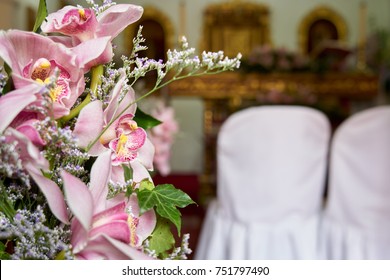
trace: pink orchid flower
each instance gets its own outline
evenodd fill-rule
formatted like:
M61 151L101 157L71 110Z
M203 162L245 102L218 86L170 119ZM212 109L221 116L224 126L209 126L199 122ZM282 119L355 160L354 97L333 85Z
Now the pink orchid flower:
M34 83L33 83L24 87L10 92L0 97L0 133L2 133L15 119L28 105L32 104L38 100L40 94L42 94L45 90L44 86Z
M31 85L31 83L36 83L42 85L48 84L57 69L58 73L58 78L54 88L50 90L50 96L53 106L53 113L55 118L59 118L68 114L70 109L84 90L84 72L79 69L83 67L77 60L76 55L60 44L55 43L51 40L43 36L34 33L15 30L5 32L0 30L0 56L10 67L12 71L12 79L18 93L22 92L24 87ZM32 99L30 95L38 93L27 88L24 95L28 99ZM27 101L20 104L12 104L20 112L24 107ZM19 94L18 98L22 98ZM12 94L8 93L6 96Z
M67 6L56 12L48 15L45 22L41 25L42 32L51 33L55 32L70 36L69 40L63 38L53 37L53 39L66 45L75 47L80 45L80 50L85 49L82 45L95 38L108 37L110 42L129 25L137 21L142 15L144 9L140 6L128 4L117 4L107 9L96 17L92 9L87 9L71 6ZM88 64L87 68L100 64L108 63L112 58L112 47L110 43L101 55L93 61Z
M130 229L131 236L130 237L130 245L134 247L140 247L145 239L149 237L153 230L156 224L156 216L154 211L150 210L141 215L140 214L140 210L137 195L134 193L127 199L122 192L112 199L108 201L108 205L114 205L123 201L127 201L126 206L128 210L128 222Z
M139 182L146 178L150 178L148 170L153 170L153 163L154 147L148 138L144 129L139 127L133 119L136 109L134 90L130 88L119 103L119 98L121 94L125 80L125 74L123 71L121 76L113 90L110 97L110 102L104 110L101 101L95 101L90 103L82 109L80 113L74 129L74 134L78 139L79 147L86 148L94 141L99 138L90 148L88 152L92 155L99 155L107 150L111 150L113 168L112 179L117 182L124 182L124 178L122 164L129 164L133 170L133 180ZM105 128L107 128L104 134L100 138L100 135ZM127 109L125 108L131 103L135 103Z
M41 26L41 30L46 33L57 32L74 38L76 42L74 42L75 45L81 42L86 41L93 38L98 26L97 20L93 10L91 9L85 9L72 6L66 6L61 9L55 12L48 15L46 19Z
M36 128L36 124L39 123L39 119L43 119L40 117L38 113L25 110L26 111L23 111L14 119L10 125L10 127L14 128L18 131L22 133L28 138L30 139L33 144L39 148L43 147L46 143L45 142L41 137L37 129Z
M135 248L139 244L135 243L139 235L138 231L143 235L149 236L152 232L156 224L156 217L153 209L139 217L136 223L131 213L132 208L128 209L132 202L126 205L125 199L109 203L106 198L107 198L108 189L107 185L110 171L110 153L106 152L98 157L91 170L91 180L89 188L79 179L64 171L61 173L64 183L64 189L68 204L70 209L74 215L71 225L72 235L71 242L73 246L73 252L78 259L148 259L149 257Z

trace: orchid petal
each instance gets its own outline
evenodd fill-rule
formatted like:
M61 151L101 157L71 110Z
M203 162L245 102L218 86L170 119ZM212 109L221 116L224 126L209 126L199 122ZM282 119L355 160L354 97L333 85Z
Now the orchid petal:
M99 24L98 25L97 33L98 37L107 36L111 36L112 39L116 37L120 33L129 25L139 20L143 13L143 8L140 6L128 4L118 4L113 6L112 6L99 15L97 18Z
M54 182L43 176L41 171L32 163L27 163L25 167L29 174L35 181L46 198L50 209L55 216L63 223L67 224L69 223L67 209L64 199L63 195L60 189Z
M0 98L0 133L2 133L7 127L22 110L27 106L37 100L37 97L30 93L38 92L41 87L34 83L27 87L15 90L5 95Z
M140 150L144 145L147 139L147 135L144 129L142 128L138 128L126 135L128 144L129 144L128 149L132 151Z
M111 180L114 182L119 183L125 183L124 172L123 167L121 166L112 166Z
M145 166L141 164L138 160L135 160L130 162L131 167L133 171L133 181L136 182L140 182L144 179L151 179L150 175L148 171L145 167Z
M100 234L105 234L110 237L123 242L127 244L128 243L130 242L130 230L127 221L114 221L107 223L97 227L95 227L90 231L90 235L92 236Z
M72 48L73 52L77 55L77 59L80 65L87 71L93 66L106 63L112 60L113 52L112 54L111 38L108 36L93 39L83 42Z
M53 117L56 119L58 119L69 114L70 110L70 109L63 106L63 104L55 103L53 103Z
M39 150L25 135L18 131L10 127L6 131L6 141L9 143L16 140L18 144L17 148L19 156L23 163L24 164L31 163L38 168L45 170L49 169L49 164L47 160L43 157Z
M126 78L126 74L123 69L120 70L120 77L114 88L108 105L104 112L104 117L105 123L109 123L113 119L115 119L123 115L130 114L134 116L136 109L135 96L135 92L131 87L128 91L123 97L121 101L119 99L121 95L122 89L125 83ZM129 104L133 104L129 108L125 109Z
M156 215L153 209L150 210L139 216L139 210L138 199L136 195L131 195L129 199L129 203L128 204L131 208L131 210L132 214L139 218L138 224L136 229L136 233L139 239L139 243L142 243L145 239L151 235L156 225Z
M76 254L83 250L88 244L88 231L84 229L79 220L75 219L73 219L71 225L71 233L72 231L71 239L71 243L73 248L72 251L75 255Z
M104 133L102 135L99 140L102 145L106 145L107 144L114 139L117 138L116 130L115 128L117 124L117 121L116 121L110 125L111 126L106 127L106 129Z
M20 132L27 136L26 137L30 139L34 145L38 146L42 146L45 145L45 142L44 142L36 128L34 127L34 123L38 122L38 120L32 119L23 123L15 128Z
M96 160L92 167L91 172L91 184L90 190L95 206L94 214L95 213L99 212L105 209L105 204L107 197L108 193L108 189L107 184L110 177L111 169L111 153L108 149L107 151L100 155Z
M99 225L108 221L111 221L111 218L106 218L109 217L116 216L119 214L125 213L125 209L126 205L124 201L121 202L94 215L93 218L93 226Z
M102 237L106 239L113 247L120 251L124 254L129 258L135 260L152 260L153 258L138 250L128 245L116 240L109 237L110 236L102 235Z
M140 251L134 248L129 245L109 237L109 236L103 234L95 237L89 242L88 247L75 257L81 259L97 259L120 260L134 259L143 260L151 260L152 258Z
M64 182L64 186L63 186L68 205L72 212L75 216L80 222L84 229L88 231L91 225L93 213L93 208L94 208L92 196L89 191L86 185L79 179L70 174L65 171L62 171L61 174Z
M128 197L127 199L125 192L124 194L123 192L118 194L112 198L108 199L106 204L108 208L115 206L126 201L128 201ZM118 168L119 170L119 167Z
M65 36L47 36L47 38L51 39L53 42L62 44L63 45L68 48L70 48L74 47L72 40L72 38Z
M97 138L98 138L103 128L103 114L102 105L101 101L97 100L90 103L82 109L80 113L74 129L74 134L78 140L78 145L83 148L87 148L89 144ZM92 146L88 153L92 155L97 155L101 153L107 149L98 141Z
M155 150L154 146L151 141L147 138L146 139L143 145L138 151L138 159L148 170L152 171L153 169L153 161Z

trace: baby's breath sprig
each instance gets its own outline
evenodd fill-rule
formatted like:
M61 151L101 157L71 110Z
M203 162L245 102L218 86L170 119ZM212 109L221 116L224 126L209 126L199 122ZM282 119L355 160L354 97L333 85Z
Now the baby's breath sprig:
M163 61L157 61L147 58L138 58L138 52L145 49L142 45L144 41L141 32L143 28L140 28L134 40L133 49L130 57L122 56L123 67L117 71L124 71L131 86L133 86L138 79L146 75L148 72L157 70L157 79L155 85L152 89L128 105L110 121L98 136L89 145L86 150L88 151L114 122L129 108L143 99L174 81L186 78L210 74L216 74L227 71L232 71L240 67L241 54L239 53L235 58L231 59L225 56L223 52L203 52L200 58L195 53L195 49L189 47L186 37L182 37L181 42L181 50L167 51L167 60L165 64ZM168 72L175 72L166 80L163 79L168 76Z
M101 81L101 82L100 86L99 84L95 92L91 92L91 101L96 100L101 100L104 108L107 106L110 100L111 96L110 94L112 90L116 85L119 77L120 77L120 72L115 68L115 64L113 63L108 63L104 68L104 74L100 77Z
M63 251L64 259L72 259L74 258L71 252L69 241L70 231L58 226L51 228L47 227L46 222L46 217L41 207L38 206L35 211L23 210L18 210L15 216L11 219L7 218L0 211L0 240L14 240L15 242L14 252L11 256L12 259L31 259L42 260L55 259L58 254Z
M18 152L17 145L17 141L11 142L9 144L6 138L7 136L7 130L4 135L0 135L0 180L4 180L6 178L16 178L20 180L25 188L30 189L30 179L28 175L23 168L22 161Z
M110 199L121 193L127 193L129 188L132 190L133 188L134 190L134 182L131 180L129 180L123 183L119 182L114 182L110 180L108 183L108 187L109 191L108 192L107 199Z
M87 180L87 170L84 169L84 163L89 159L89 155L78 148L77 143L77 139L73 136L72 131L69 127L60 128L56 122L49 117L48 117L36 124L36 128L39 132L41 137L46 144L45 148L42 153L50 162L50 170L51 179L58 184L62 186L62 180L60 174L60 170L65 170L75 176L85 181Z
M162 60L157 61L146 57L138 58L137 51L144 50L143 46L140 44L144 42L141 32L142 28L140 28L133 42L134 46L130 57L122 56L124 68L132 86L140 77L144 77L150 71L157 71L157 79L154 87L150 93L176 80L193 76L198 76L208 74L217 74L226 71L231 71L239 68L240 64L241 54L239 54L233 59L226 57L222 51L216 52L203 52L201 57L197 56L194 48L190 48L187 39L183 36L180 42L181 47L180 50L168 50L167 55L167 60L164 64ZM164 78L168 75L169 72L173 73L167 81L163 82ZM150 94L147 93L145 97Z
M101 5L97 4L96 4L94 0L86 0L86 1L91 7L96 15L98 15L102 13L110 7L114 5L116 5L116 3L111 0L109 0L99 1L103 3Z
M173 249L172 253L170 253L166 259L167 260L184 260L188 259L188 255L192 253L192 251L189 247L189 240L190 236L187 232L187 234L184 234L181 242L181 246Z

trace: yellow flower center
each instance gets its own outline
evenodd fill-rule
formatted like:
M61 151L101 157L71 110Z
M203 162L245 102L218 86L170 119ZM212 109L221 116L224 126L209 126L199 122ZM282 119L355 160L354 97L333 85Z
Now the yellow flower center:
M135 246L137 244L136 227L137 229L138 220L130 215L129 215L127 220L130 231L130 244L131 246Z
M56 85L54 88L50 89L50 90L49 94L53 102L54 102L58 101L58 97L59 97L63 89L63 87L59 85ZM46 85L50 83L50 78L46 78L43 82L41 79L37 78L36 81L37 82L42 85Z
M42 80L46 78L49 74L51 69L51 62L46 59L42 58L41 60L40 58L34 66L33 71L31 75L31 78L34 80L40 79Z
M132 131L133 129L133 131L137 129L138 127L137 123L134 121L130 123L130 127Z
M81 19L85 21L87 18L85 12L85 10L83 9L78 9L78 11L80 18Z
M122 153L125 153L125 146L127 142L128 138L125 134L121 134L121 135L117 144L116 151L116 152L118 155Z

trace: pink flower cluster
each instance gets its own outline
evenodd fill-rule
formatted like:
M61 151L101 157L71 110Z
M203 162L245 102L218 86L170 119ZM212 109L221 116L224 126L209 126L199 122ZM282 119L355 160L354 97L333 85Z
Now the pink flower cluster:
M163 122L162 124L152 128L151 130L150 139L155 147L155 151L154 162L156 168L162 176L166 176L170 173L171 169L170 167L171 151L174 140L175 135L178 131L179 127L177 122L175 119L174 108L167 106L162 102L158 102L157 106L153 110L151 114L157 119Z
M15 30L0 31L0 56L10 68L13 89L0 97L0 134L5 135L8 143L17 143L17 149L24 168L42 191L54 216L64 224L71 224L73 254L80 259L109 259L148 258L138 247L152 232L156 224L156 216L153 209L140 216L138 203L134 193L128 199L121 192L111 199L107 199L109 182L120 183L125 182L123 164L130 166L133 172L133 181L137 183L146 178L150 178L148 171L153 169L154 148L147 136L145 130L139 127L133 119L136 109L134 92L131 88L124 92L124 72L110 94L110 103L105 108L100 100L92 101L82 109L74 126L73 133L80 148L96 159L92 167L89 186L65 170L61 170L62 190L47 174L51 165L42 153L48 143L44 141L35 125L48 117L57 121L60 127L62 118L68 116L85 89L84 75L95 67L111 61L113 53L111 41L130 24L136 21L141 17L143 10L140 6L125 4L112 6L96 17L94 10L69 6L49 15L41 27L45 35ZM64 36L50 36L53 32Z
M310 61L308 57L301 54L292 52L283 47L279 48L274 48L269 45L262 45L254 48L249 55L247 63L249 67L262 72L279 72L302 71L306 71L310 65Z

